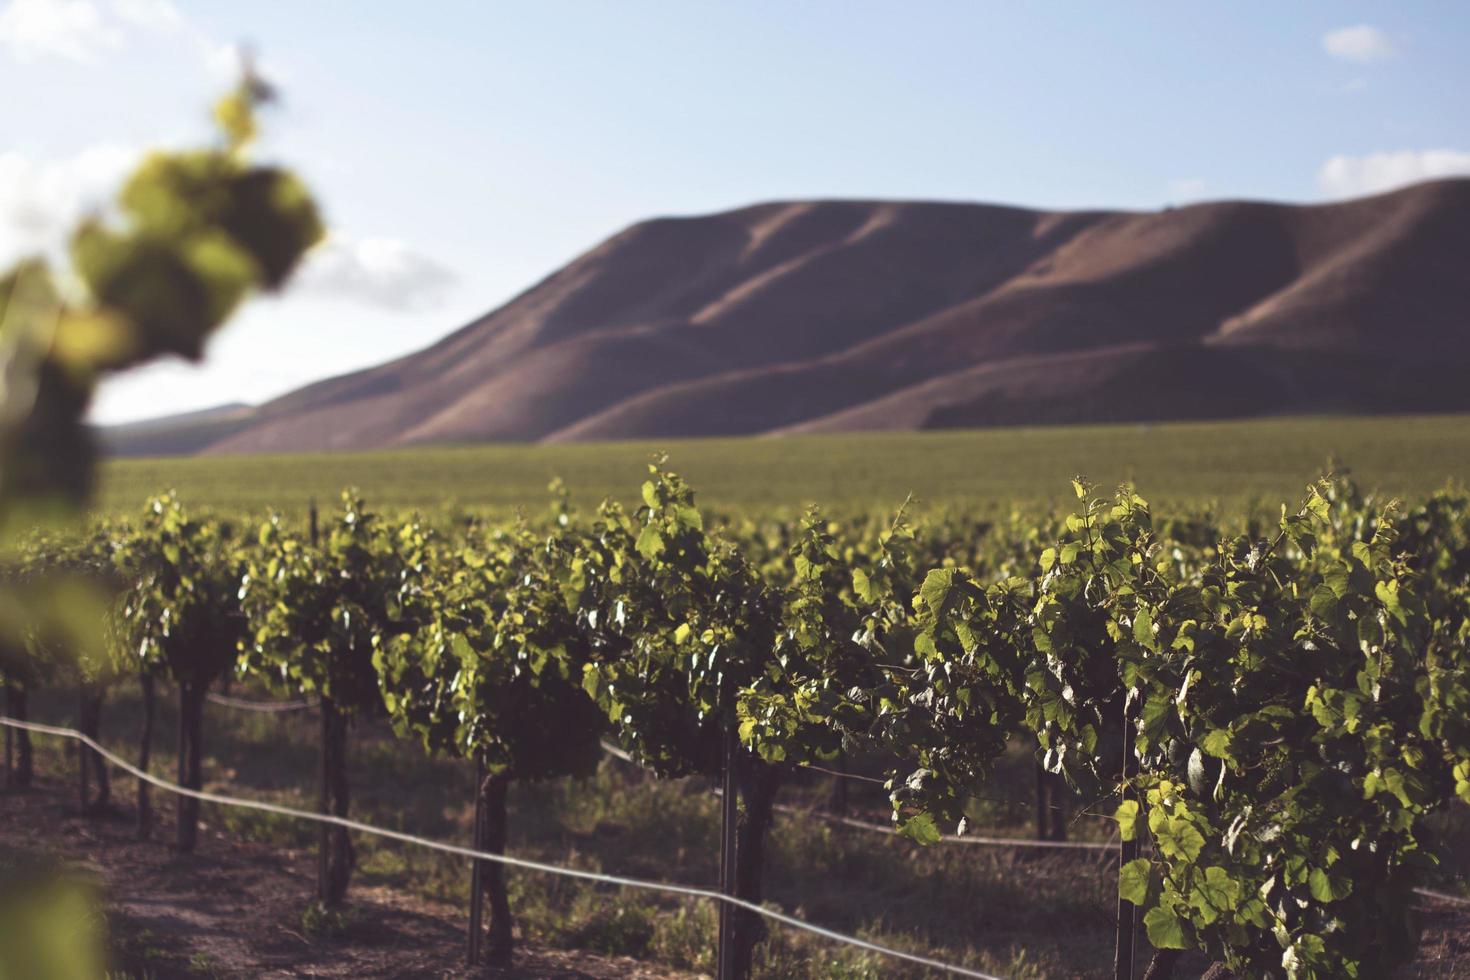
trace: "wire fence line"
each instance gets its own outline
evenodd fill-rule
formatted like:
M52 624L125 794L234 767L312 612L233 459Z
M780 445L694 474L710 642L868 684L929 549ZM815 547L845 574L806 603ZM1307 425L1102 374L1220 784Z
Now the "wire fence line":
M999 847L1042 849L1101 851L1116 847L1112 844L1076 841L1052 841L967 835L941 835L940 842ZM853 828L895 836L902 836L895 828L872 822L813 809L781 804L772 804L775 811L806 817L813 817ZM637 765L636 760L627 752L605 740L601 746L607 754L633 765ZM721 795L721 790L717 788L710 791L716 796ZM829 771L813 766L802 766L825 772Z
M988 846L1027 848L1046 848L1080 850L1097 852L1116 851L1117 842L1048 841L961 835L942 835L939 841L947 843L974 844ZM815 817L839 823L845 826L902 837L893 827L819 811L777 804L775 809L803 816ZM1460 896L1425 888L1416 888L1411 890L1418 896L1456 905L1470 907L1470 897Z
M800 768L825 774L836 778L850 780L887 787L888 781L882 778L828 768L814 763L806 762L795 764ZM1068 808L1057 804L1041 804L1031 801L993 796L975 796L974 799L990 802L1033 809L1039 807L1049 810L1062 811ZM1113 817L1103 814L1089 813L1085 811L1078 811L1078 816L1088 816L1112 821ZM603 748L608 749L608 743L603 742Z
M863 782L883 786L887 786L887 781L881 778L833 769L810 763L803 763L800 767L838 778Z
M1004 980L998 976L896 949L832 930L743 899L708 889L576 869L500 854L495 854L371 825L343 817L301 810L264 801L236 798L217 793L186 788L141 770L85 734L72 729L0 716L0 725L30 732L77 740L126 773L165 791L213 804L260 811L335 826L473 860L485 860L507 866L616 886L721 902L838 943L976 980Z
M612 743L604 739L600 744L604 752L609 755L631 765L639 765L631 754Z
M1053 841L1013 838L947 834L940 837L940 842L997 847L1095 851L1116 850L1116 844L1082 841ZM848 817L792 807L777 807L807 816L814 816L854 828L896 836L901 836L896 829L879 824Z
M1101 852L1116 848L1116 843L1071 841L1052 841L961 835L942 835L939 842L998 847L1064 850ZM896 836L903 836L893 827L818 810L775 803L772 809L789 814L820 819L861 830ZM247 710L283 711L317 707L320 701L312 700L280 702L251 702L210 693L209 699L214 702ZM1423 888L1414 888L1414 894L1455 905L1470 906L1470 898ZM805 768L837 777L885 785L884 780L859 774L844 772L806 763ZM639 765L631 754L607 740L600 743L605 753L631 765ZM1091 814L1102 819L1112 819L1105 815ZM719 796L721 791L715 788L714 795Z
M1111 845L1082 842L1050 841L953 835L943 835L941 841L976 845L1089 850L1103 849ZM236 709L266 713L276 713L316 708L320 703L319 699L304 699L288 701L254 701L210 693L206 697L210 702ZM788 806L776 805L778 811L827 819L865 830L896 833L892 828L814 810L806 810ZM837 770L810 763L802 763L801 768L838 778L885 786L886 780L861 774ZM600 744L604 752L629 764L638 765L637 760L624 750L604 739ZM981 797L987 801L1024 806L1035 806L1027 801L1001 799L997 797ZM1109 816L1083 813L1100 819L1111 820ZM1062 810L1060 806L1048 804L1049 809Z
M234 709L264 713L278 713L313 709L320 705L319 699L301 699L282 701L261 701L237 698L211 692L205 696L209 702Z
M889 783L882 778L834 769L808 762L796 764L800 768L825 774L836 778L861 782L886 787ZM979 795L976 799L1016 806L1034 808L1038 806L1052 810L1063 810L1067 808L1056 804L1038 804L1031 801ZM1099 816L1094 814L1085 814L1091 816ZM608 747L604 742L604 748Z
M1099 852L1112 851L1117 848L1116 838L1113 842L1048 841L963 835L941 835L940 842L1016 848L1045 848ZM805 817L813 817L868 831L902 837L896 829L880 824L812 809L774 803L775 810ZM1413 888L1414 894L1448 903L1470 907L1470 898L1424 888ZM636 761L629 753L604 740L602 747L607 754L634 765ZM716 796L721 795L721 790L717 788L711 791Z
M1422 897L1429 898L1456 905L1470 907L1470 898L1459 896L1424 888L1415 888L1414 893Z
M206 696L209 702L236 709L266 713L276 713L317 708L320 703L320 699L303 699L287 701L254 701L210 693ZM1012 838L986 838L969 836L945 835L943 841L997 846L1071 848L1090 849L1095 845L1066 842L1034 841ZM801 768L838 778L882 786L888 785L885 779L833 769L811 763L801 763ZM777 810L816 816L825 819L834 819L862 829L893 832L890 828L822 813L777 805ZM604 739L600 744L605 753L633 765L639 764L629 753ZM1029 807L1038 805L1027 801L1006 799L997 797L980 797L990 802ZM1083 810L1082 815L1108 820L1114 819L1106 815L1087 813ZM1054 804L1046 804L1047 809L1060 810L1065 808Z
M1039 849L1080 850L1097 851L1106 850L1113 846L1105 843L1069 841L1052 841L966 835L942 835L941 842L986 846ZM821 819L866 831L901 836L894 828L871 822L811 809L775 803L774 809L788 814ZM248 702L211 694L208 699L217 703L246 710L271 711L286 711L306 707L314 707L320 702ZM846 773L810 764L804 764L800 767L834 776L885 785L884 780L852 773ZM631 765L639 765L631 754L607 740L603 740L600 747L607 754ZM715 788L714 795L719 796L721 791Z

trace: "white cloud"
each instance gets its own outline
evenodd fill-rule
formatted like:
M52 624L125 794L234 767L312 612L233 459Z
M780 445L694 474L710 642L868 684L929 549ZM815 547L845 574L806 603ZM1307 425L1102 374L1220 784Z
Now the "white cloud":
M112 0L111 8L119 19L147 30L164 33L180 30L185 26L185 18L171 0Z
M216 39L188 19L171 0L11 0L0 9L0 48L6 48L19 61L30 61L45 57L57 57L81 63L94 63L101 54L122 48L141 38L168 39L192 52L209 73L222 82L238 81L245 61L242 46ZM268 78L279 78L271 73L275 66L265 65L262 73Z
M422 310L438 306L459 277L445 265L396 239L383 237L357 237L333 234L309 255L296 283L302 289L349 299L396 311Z
M141 155L140 149L117 144L97 144L65 158L37 159L15 151L0 151L0 268L25 255L43 253L59 258L77 221L88 213L105 211L128 173L135 167ZM418 311L439 307L459 278L448 266L397 239L386 237L358 237L334 234L309 254L296 283L302 289L319 295L348 299L390 311Z
M89 0L11 0L0 12L0 45L19 61L28 61L43 57L57 57L78 62L92 62L103 51L120 46L123 40L121 32L107 19L99 6Z
M218 42L203 34L194 34L194 41L201 59L212 76L221 84L232 84L239 81L248 65L256 75L272 85L289 86L291 80L285 69L275 59L259 57L249 45L232 42Z
M139 158L139 150L115 144L97 144L65 159L37 160L15 151L0 152L0 268L23 254L58 251L73 226L85 213L103 208L111 199L121 182Z
M225 80L238 80L244 67L246 55L241 46L234 43L219 43L200 36L196 42L206 66L210 73L218 79Z
M1377 193L1425 180L1454 176L1470 175L1470 152L1445 149L1434 150L1382 152L1359 156L1337 155L1326 161L1319 169L1317 176L1318 185L1325 194L1336 198Z
M1183 177L1173 179L1168 183L1167 194L1170 201L1176 203L1187 203L1200 200L1205 196L1208 190L1208 184L1203 178L1193 177Z
M1373 26L1363 24L1331 30L1322 37L1322 46L1329 55L1339 59L1357 63L1370 63L1388 59L1397 53L1397 46L1384 32Z

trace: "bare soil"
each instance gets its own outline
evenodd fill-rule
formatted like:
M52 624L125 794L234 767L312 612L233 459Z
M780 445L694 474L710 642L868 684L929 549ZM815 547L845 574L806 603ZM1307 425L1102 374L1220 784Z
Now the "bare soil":
M633 978L640 980L688 980L689 974L628 958L520 944L513 970L468 969L464 961L467 910L383 885L353 884L345 927L330 937L309 934L301 916L315 893L315 852L242 840L203 823L196 852L184 856L173 849L172 805L156 807L153 839L138 841L130 780L118 780L110 813L81 816L72 782L38 776L34 788L0 792L0 848L53 856L97 881L105 897L116 968L129 978L267 977L360 978L434 977ZM1397 973L1398 980L1470 980L1470 907L1423 897L1416 906L1424 932L1418 959ZM1018 854L1013 874L1017 877L1090 874L1097 859L1069 869L1065 860L1030 860ZM1206 964L1195 955L1178 971L1179 978L1195 977ZM1098 969L1064 970L1064 975L1110 976L1110 964L1098 963Z
M686 975L629 959L521 945L513 970L472 970L465 965L466 912L383 886L353 887L345 929L331 939L306 934L301 917L315 891L315 853L238 840L203 824L196 852L185 855L174 851L171 807L157 808L152 840L138 841L131 799L101 815L81 816L72 785L41 777L31 789L0 792L0 845L32 854L52 855L96 880L105 895L116 968L138 977L234 977L387 978L420 977L627 978L662 980Z

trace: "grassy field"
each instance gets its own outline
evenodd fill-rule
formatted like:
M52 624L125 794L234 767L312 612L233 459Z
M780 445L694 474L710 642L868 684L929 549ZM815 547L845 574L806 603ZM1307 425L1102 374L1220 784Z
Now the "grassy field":
M1018 980L1072 980L1110 975L1117 864L1110 853L1039 851L947 844L928 847L820 819L831 781L818 773L794 773L779 795L782 805L768 842L765 899L802 918L880 943ZM514 785L509 800L509 852L524 857L587 870L707 887L716 880L719 814L710 779L656 780L610 756L589 779ZM508 881L520 938L538 947L581 950L707 975L713 970L715 915L707 903L583 884L537 873L512 871ZM351 738L352 815L369 823L454 842L470 839L474 771L463 762L426 756L379 721L358 721ZM315 804L317 713L261 715L210 704L206 711L205 788L310 810ZM387 888L445 908L457 930L468 901L468 873L458 858L357 834L354 890ZM776 926L758 954L755 977L773 980L929 980L938 974ZM284 855L309 854L317 842L316 828L278 815L204 805L200 855L169 859L184 873L203 867L226 892L221 859L247 878L252 866L214 832L271 845ZM1003 756L973 815L975 829L994 836L1027 837L1034 827L1032 750L1018 742ZM392 941L356 923L352 906L339 923L312 924L310 873L296 877L296 890L275 897L300 942L343 942L369 948ZM1464 918L1433 917L1419 963L1394 975L1402 980L1464 978ZM113 751L134 758L141 716L135 687L114 688L103 714L101 738ZM36 737L37 774L71 791L77 763L73 744ZM1072 813L1072 839L1115 841L1110 800ZM164 689L155 730L153 771L170 776L176 701ZM889 808L882 788L858 782L851 786L848 813L870 822L886 823ZM74 727L76 696L53 689L32 701L34 719ZM1466 855L1470 812L1461 806L1442 814L1436 829L1453 853ZM133 780L115 774L113 824L133 820ZM114 943L133 954L146 938L126 916L117 923ZM156 969L139 976L216 977L240 974L212 969ZM198 952L178 939L148 943L178 962ZM161 843L169 839L170 802L156 798ZM1198 977L1207 964L1193 952L1178 974ZM96 848L96 836L73 832L81 849ZM878 772L872 760L852 760L855 770ZM0 859L10 830L0 818ZM1465 874L1465 866L1446 864L1445 875ZM108 861L105 851L89 850L89 861ZM235 693L262 698L268 692L248 688Z
M780 802L801 812L780 814L769 838L766 897L781 908L821 924L897 947L1021 980L1060 980L1092 976L1111 953L1116 863L1106 854L946 846L922 847L901 839L842 827L806 813L826 800L830 781L820 774L797 774L781 791ZM719 810L709 779L656 780L609 757L592 778L514 785L510 799L510 853L589 870L709 887L717 878ZM707 903L589 886L540 874L512 872L508 882L521 937L542 946L625 956L694 973L712 974L716 916ZM355 724L350 755L354 817L447 841L469 840L474 771L459 761L426 757L416 745L395 737L381 721ZM261 715L208 706L205 788L310 809L315 798L317 714ZM756 976L773 980L926 980L937 974L778 927L759 951ZM458 858L358 834L356 888L391 887L462 911L468 904L468 874ZM1032 830L1030 754L1018 745L1003 761L977 818L992 835L1026 837ZM316 828L284 817L205 805L202 822L209 828L297 852L315 847ZM103 715L102 740L125 757L135 757L140 707L131 685L114 690ZM77 767L70 744L37 737L37 773L70 782ZM155 730L154 770L169 775L175 717L173 699L164 696ZM881 788L859 783L851 787L850 814L886 823L889 805ZM37 720L74 725L74 699L50 691L32 703ZM1107 840L1112 821L1078 814L1070 831L1075 839ZM131 818L132 780L118 776L114 788L125 819ZM308 878L295 899L303 921L312 896ZM206 860L224 847L205 836L200 850ZM372 943L374 937L351 934L349 911L348 942Z
M150 494L173 487L193 506L253 510L304 507L309 497L332 501L344 486L355 486L377 507L429 507L448 504L490 510L545 506L547 481L560 475L581 504L591 504L605 496L634 499L648 460L660 451L700 492L702 502L721 510L795 508L814 501L831 510L896 507L912 492L922 505L996 506L1015 503L1042 504L1069 496L1068 479L1080 473L1105 486L1131 479L1155 504L1218 502L1226 506L1291 499L1335 457L1368 486L1404 496L1426 493L1450 480L1470 481L1470 416L1379 418L1320 417L1229 422L1034 428L788 438L750 438L560 445L499 445L408 449L367 453L164 459L124 459L106 463L97 505L106 512L132 511Z

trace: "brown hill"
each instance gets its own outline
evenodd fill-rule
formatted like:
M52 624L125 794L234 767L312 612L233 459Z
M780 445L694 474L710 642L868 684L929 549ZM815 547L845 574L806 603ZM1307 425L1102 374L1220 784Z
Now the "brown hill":
M356 449L425 442L565 440L1242 416L1277 413L1470 410L1470 180L1447 180L1361 200L1314 206L1228 202L1149 212L1048 213L988 205L844 201L765 204L703 217L652 220L625 230L490 314L416 354L301 389L231 420L204 452Z

